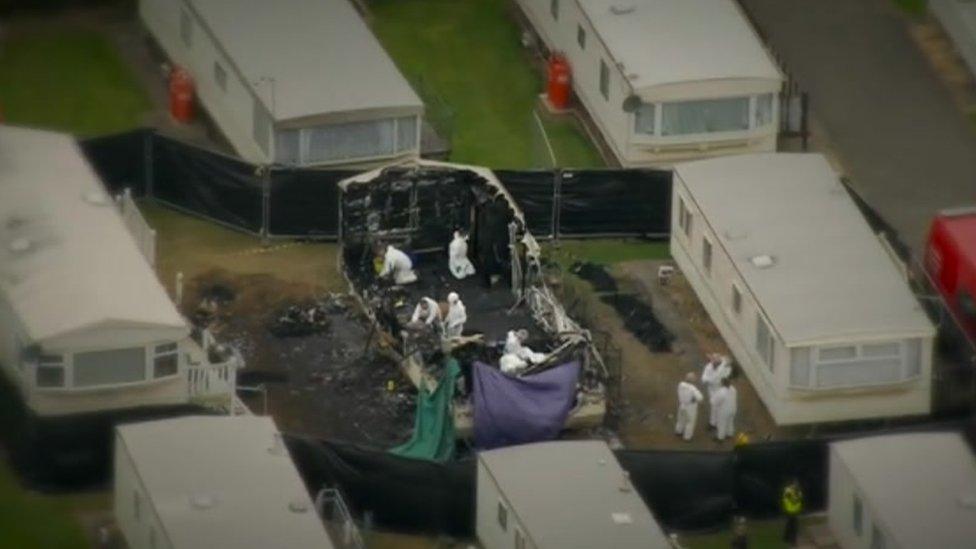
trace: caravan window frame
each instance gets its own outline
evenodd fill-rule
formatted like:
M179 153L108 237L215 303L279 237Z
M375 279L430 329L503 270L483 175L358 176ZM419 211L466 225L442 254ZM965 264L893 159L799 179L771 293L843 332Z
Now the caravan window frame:
M180 341L168 339L154 341L141 346L131 347L88 349L81 349L72 352L52 353L47 353L38 358L34 363L31 374L33 381L33 389L39 392L72 392L79 393L112 389L118 389L170 382L181 377L183 368L183 362L180 351ZM144 366L142 379L135 381L79 386L75 384L74 358L76 354L139 348L144 350ZM38 382L38 373L41 368L57 368L61 368L62 385L43 385ZM155 378L155 368L157 356L168 358L175 355L176 361L176 372ZM61 362L54 362L53 357L60 357ZM166 348L157 353L159 347ZM43 359L51 359L44 363Z

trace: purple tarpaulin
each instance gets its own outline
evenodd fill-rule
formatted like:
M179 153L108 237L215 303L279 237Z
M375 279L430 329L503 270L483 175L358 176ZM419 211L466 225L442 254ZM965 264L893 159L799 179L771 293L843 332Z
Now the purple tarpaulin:
M476 446L481 449L488 449L545 440L554 439L561 430L574 403L579 370L579 362L570 362L526 377L511 377L484 363L475 362L472 369L474 401L474 430Z

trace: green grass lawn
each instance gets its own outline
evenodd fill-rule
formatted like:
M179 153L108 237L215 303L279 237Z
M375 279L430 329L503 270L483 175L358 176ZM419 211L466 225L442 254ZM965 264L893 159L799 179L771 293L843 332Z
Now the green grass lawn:
M547 154L532 114L539 94L543 89L541 77L530 64L526 53L520 43L520 31L508 13L509 5L506 0L374 0L370 3L374 30L399 67L418 90L428 104L437 103L428 96L435 94L452 112L452 160L501 168L533 168L545 165ZM590 167L604 165L600 155L571 120L544 122L559 166Z
M150 107L149 99L106 37L97 32L63 25L32 22L21 25L12 25L0 46L0 111L7 123L61 130L85 136L116 132L139 126L142 116Z
M898 7L904 11L912 15L919 16L925 14L927 7L927 0L893 0Z
M618 262L649 259L666 259L670 257L667 242L661 242L622 238L620 239L563 240L558 245L546 244L547 251L560 263L567 267L577 260L587 261L603 265L611 265Z
M783 523L780 519L769 521L754 521L749 523L748 529L749 549L779 549L787 547L782 541ZM685 549L729 549L731 540L731 531L727 530L718 533L692 536L681 536L680 541Z
M89 546L79 523L71 516L75 509L108 509L111 504L108 494L87 494L64 496L44 496L25 492L18 484L14 475L4 464L0 464L0 547L23 549L52 549L85 548Z

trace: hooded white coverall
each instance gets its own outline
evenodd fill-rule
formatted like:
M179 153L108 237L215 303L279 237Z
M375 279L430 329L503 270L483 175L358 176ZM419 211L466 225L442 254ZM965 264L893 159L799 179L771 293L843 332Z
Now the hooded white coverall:
M698 403L703 400L703 395L695 385L687 381L683 381L678 384L677 392L678 398L678 404L677 419L675 429L676 434L680 434L687 441L692 438L697 418Z
M737 390L731 386L726 387L724 386L718 389L711 398L711 406L712 410L716 410L717 416L717 429L716 438L721 441L730 436L734 436L734 420L737 409Z
M448 295L449 310L444 320L444 333L443 337L447 339L461 336L464 325L467 319L466 308L459 298L458 294L453 292Z
M438 303L429 297L423 297L415 308L411 318L411 322L414 323L419 321L429 325L434 324L440 321L440 307ZM427 307L426 313L422 310L421 303L426 303Z
M511 375L516 375L528 366L527 362L515 354L506 353L501 357L499 365L502 372Z
M395 284L400 285L409 284L416 281L417 277L413 269L412 262L407 254L400 250L392 246L387 246L384 256L383 266L379 275L381 277L385 277L392 274Z
M710 402L716 391L722 387L722 381L731 375L731 367L724 356L718 365L714 365L711 361L707 362L703 369L701 377L701 381L705 385ZM715 406L710 405L709 426L716 426L717 417Z
M449 246L449 268L453 276L458 279L462 279L475 274L475 269L468 257L468 246L466 237L461 236L458 232L454 232L454 237Z
M536 364L545 360L547 355L544 353L537 353L527 346L523 345L522 341L518 334L514 331L508 331L504 348L505 355L514 355L526 362L532 364Z

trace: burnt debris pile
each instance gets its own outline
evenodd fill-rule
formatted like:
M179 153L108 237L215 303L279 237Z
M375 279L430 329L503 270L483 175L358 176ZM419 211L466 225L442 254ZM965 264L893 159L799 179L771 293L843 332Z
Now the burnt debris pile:
M650 305L630 294L611 294L601 296L601 300L615 309L620 316L628 330L648 348L656 352L670 352L674 336L656 317Z
M590 283L597 292L604 292L613 293L617 292L618 287L616 282L603 266L590 262L585 262L577 261L571 265L570 272L582 279Z
M330 315L344 312L347 306L340 296L330 295L325 298L288 306L276 313L269 323L268 329L275 337L301 337L326 331L331 324Z

